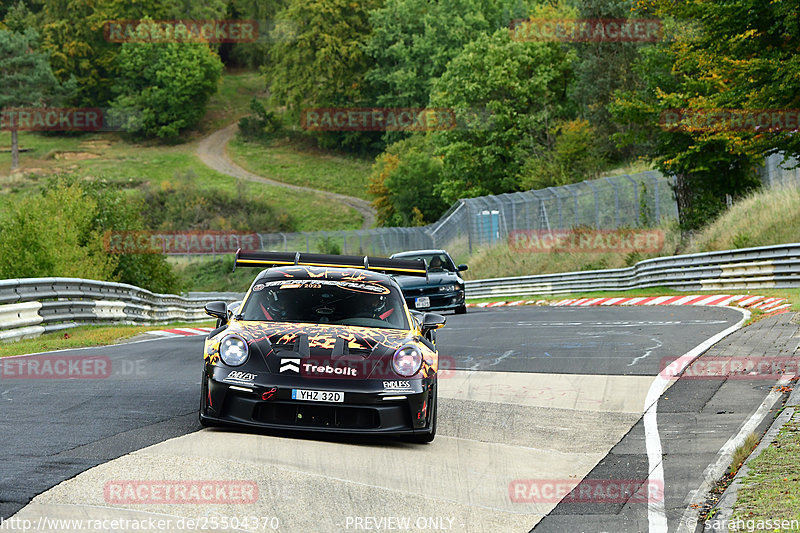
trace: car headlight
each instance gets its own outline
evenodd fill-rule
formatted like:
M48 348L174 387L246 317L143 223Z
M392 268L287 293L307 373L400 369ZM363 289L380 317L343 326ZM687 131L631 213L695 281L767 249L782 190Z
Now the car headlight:
M459 288L455 285L450 284L452 285L443 285L439 287L439 291L442 292L452 292L457 290Z
M229 366L238 366L242 364L247 360L249 352L247 344L242 338L235 336L226 336L222 341L220 345L220 356L223 362Z
M419 348L413 345L405 345L397 350L393 357L393 367L396 373L404 377L411 377L419 371L422 363L422 354Z

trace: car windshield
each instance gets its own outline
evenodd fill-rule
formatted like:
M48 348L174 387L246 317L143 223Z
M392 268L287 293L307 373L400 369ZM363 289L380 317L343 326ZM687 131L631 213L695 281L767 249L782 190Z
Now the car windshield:
M441 253L431 253L429 254L409 255L400 256L396 257L406 260L424 259L429 272L455 272L456 268L454 264L447 254Z
M241 311L242 320L310 323L319 324L346 325L395 329L409 329L401 295L395 288L377 283L311 279L258 280L255 284Z

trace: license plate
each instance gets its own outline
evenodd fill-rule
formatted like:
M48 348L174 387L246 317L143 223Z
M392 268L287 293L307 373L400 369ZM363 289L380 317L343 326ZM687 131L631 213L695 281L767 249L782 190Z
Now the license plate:
M430 298L426 296L421 297L415 298L415 308L425 308L430 307Z
M304 401L314 401L325 402L342 403L344 400L344 393L336 391L322 391L298 389L292 389L292 399Z

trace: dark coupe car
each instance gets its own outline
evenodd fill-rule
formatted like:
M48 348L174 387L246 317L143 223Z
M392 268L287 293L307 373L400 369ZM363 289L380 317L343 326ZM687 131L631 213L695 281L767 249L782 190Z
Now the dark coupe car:
M435 344L435 330L443 326L446 319L438 314L410 312L393 275L427 276L424 261L379 258L274 252L240 252L236 253L235 266L271 267L259 272L240 305L228 307L223 301L207 303L206 313L218 319L218 328L211 332L205 342L200 414L202 425L230 424L268 428L393 435L419 442L432 442L436 431L438 354Z
M424 280L417 277L402 276L397 279L409 308L424 311L432 310L436 311L449 310L454 310L456 314L466 313L464 280L460 277L459 273L468 269L466 263L456 266L449 254L443 250L418 250L393 254L392 258L408 260L424 260L428 270L428 276Z

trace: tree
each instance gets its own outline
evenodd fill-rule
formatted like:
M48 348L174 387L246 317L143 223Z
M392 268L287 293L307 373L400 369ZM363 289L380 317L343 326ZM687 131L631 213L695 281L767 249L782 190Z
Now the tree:
M129 42L123 44L116 62L119 77L113 89L117 95L112 104L114 114L124 129L141 135L168 138L176 137L181 131L194 125L203 117L207 103L217 89L217 84L222 72L222 64L216 54L205 43L189 42L170 42L162 43L140 42Z
M42 106L60 99L73 89L75 83L60 84L52 73L47 54L36 50L38 45L38 36L35 30L30 29L22 33L0 30L0 112L5 111L11 132L12 142L12 157L11 170L19 166L18 130L20 125L10 110L17 108Z
M429 95L434 81L442 75L448 62L459 53L469 43L481 35L490 34L499 28L508 26L512 18L521 18L526 14L524 8L518 1L476 0L452 0L440 2L431 2L427 0L387 0L386 5L369 13L372 33L366 46L367 53L374 62L366 76L375 97L375 104L383 106L406 107L425 107L428 103Z
M392 144L376 160L370 177L369 192L376 198L373 202L377 212L378 223L383 226L416 226L434 222L448 207L435 192L436 185L440 182L442 174L442 158L435 157L425 135L418 134Z
M613 139L613 135L626 131L627 125L616 123L610 113L608 106L617 91L634 90L641 86L641 79L630 66L636 62L640 51L646 44L635 42L582 42L572 44L578 55L574 68L574 77L570 87L570 99L576 107L578 116L589 121L595 131L594 144L605 160L620 161L631 157L634 152L633 147L618 147ZM578 17L590 19L624 19L636 17L631 12L634 4L634 0L582 0L578 3L579 9Z
M659 169L676 177L676 193L680 220L685 230L695 229L725 209L727 194L739 198L760 185L756 170L766 154L779 149L794 155L800 153L800 142L792 131L737 131L731 128L664 128L661 122L668 110L680 109L689 114L735 109L749 110L797 108L800 91L800 72L795 43L800 36L796 2L777 2L766 4L752 0L737 0L721 3L695 1L675 2L656 0L640 3L641 12L658 16L667 21L668 40L644 50L635 68L644 82L641 90L621 91L612 107L616 120L636 126L619 138L622 142L638 142Z
M320 107L363 107L369 104L366 94L364 77L371 62L363 50L370 35L369 12L383 4L383 0L368 0L357 2L349 0L290 0L287 7L278 13L275 30L270 34L274 43L270 50L270 64L264 68L270 83L273 105L286 107L297 124L302 109ZM327 147L345 147L355 149L369 149L380 139L379 135L361 132L317 132L315 136L320 144Z
M224 19L227 3L223 0L212 0L201 2L193 2L189 0L150 0L146 2L132 2L128 0L47 0L43 12L42 42L44 49L50 52L50 58L54 73L62 81L73 77L77 80L78 90L73 103L79 106L107 106L114 97L113 86L117 76L116 59L121 49L120 43L109 40L105 31L107 23L120 20L137 21L149 19L158 20L185 19Z
M228 14L231 19L250 19L258 22L258 38L256 42L236 43L222 46L219 53L227 65L234 64L242 65L252 68L268 67L271 48L273 44L273 39L281 36L278 32L271 36L271 31L275 29L275 19L278 12L287 6L288 0L230 0L228 7ZM288 31L286 37L290 37Z
M51 0L46 3L43 11L42 42L42 49L48 53L53 72L57 78L63 82L71 78L77 81L77 90L72 103L78 106L105 106L111 98L111 86L114 78L113 63L120 44L112 43L105 39L103 28L107 21L123 18L121 14L112 12L104 2L96 0Z
M518 185L518 174L525 160L547 141L547 132L565 113L566 89L574 53L560 43L513 41L508 29L496 31L492 36L482 36L466 46L448 65L446 71L434 84L430 107L452 109L459 124L454 129L430 133L435 153L443 157L442 179L437 188L443 201L449 204L460 198L514 191ZM470 120L472 112L479 120Z

